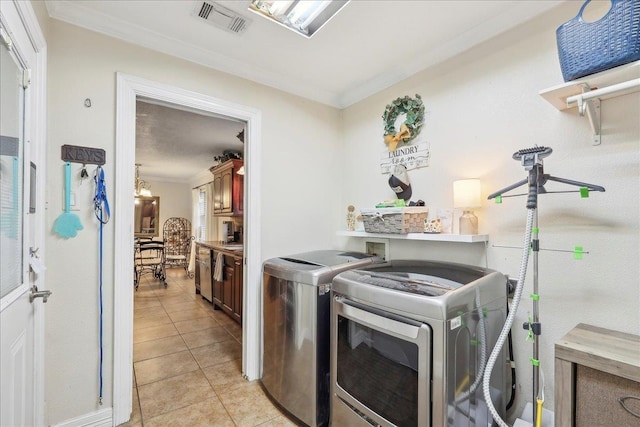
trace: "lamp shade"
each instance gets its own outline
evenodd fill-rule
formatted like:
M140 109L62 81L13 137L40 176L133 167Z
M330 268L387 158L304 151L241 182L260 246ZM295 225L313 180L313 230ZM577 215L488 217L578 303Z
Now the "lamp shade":
M458 180L453 182L454 204L454 208L476 208L481 207L481 194L480 179L465 179L463 180Z

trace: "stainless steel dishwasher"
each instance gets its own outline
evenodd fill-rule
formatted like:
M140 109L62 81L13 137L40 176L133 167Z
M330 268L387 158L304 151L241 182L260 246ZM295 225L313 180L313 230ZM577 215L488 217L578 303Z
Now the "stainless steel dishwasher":
M364 253L324 250L271 259L263 264L263 284L264 288L263 303L263 374L261 382L267 393L288 413L307 425L312 427L326 425L329 420L329 401L330 379L329 371L330 353L330 290L333 277L343 271L383 261L379 258Z
M212 274L211 263L212 253L211 249L203 246L199 246L197 256L198 256L200 287L201 296L208 301L212 303Z

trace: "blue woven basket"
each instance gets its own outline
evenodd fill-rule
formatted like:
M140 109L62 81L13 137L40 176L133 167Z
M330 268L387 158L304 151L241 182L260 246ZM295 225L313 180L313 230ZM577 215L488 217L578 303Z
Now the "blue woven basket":
M569 81L638 60L640 60L640 0L612 0L610 10L600 20L593 22L585 22L582 18L583 12L590 0L586 0L577 16L560 26L556 31L558 52L564 81Z

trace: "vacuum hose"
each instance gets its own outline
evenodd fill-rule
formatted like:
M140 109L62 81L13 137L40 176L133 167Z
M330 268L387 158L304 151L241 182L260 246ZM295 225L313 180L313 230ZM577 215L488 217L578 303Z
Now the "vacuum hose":
M529 256L529 252L535 208L527 210L527 219L523 247L523 251L519 276L512 303L512 308L507 317L505 324L489 357L485 370L483 380L483 395L488 408L492 415L495 422L501 427L509 427L507 423L501 418L493 404L490 392L490 383L492 370L498 357L515 319L524 286Z

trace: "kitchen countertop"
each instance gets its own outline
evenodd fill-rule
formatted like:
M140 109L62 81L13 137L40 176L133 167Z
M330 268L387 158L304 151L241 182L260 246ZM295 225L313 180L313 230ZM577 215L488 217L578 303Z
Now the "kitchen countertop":
M233 243L225 244L219 241L195 241L196 245L203 246L213 250L223 252L233 256L243 256L243 247L241 243Z

